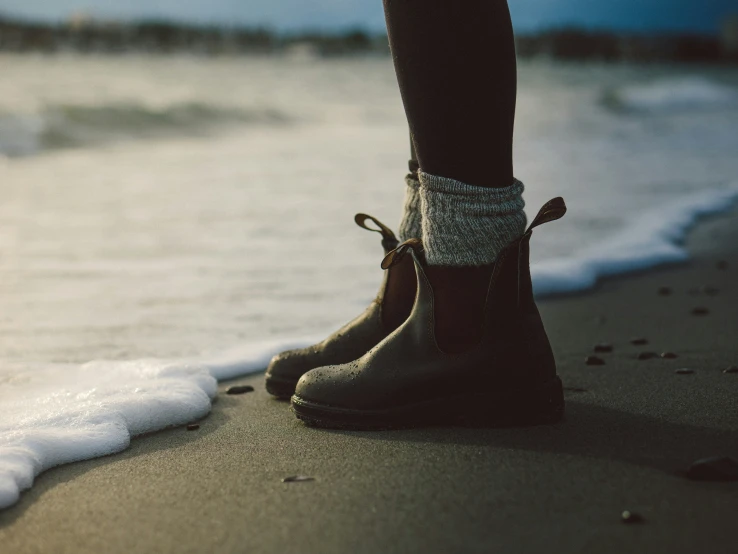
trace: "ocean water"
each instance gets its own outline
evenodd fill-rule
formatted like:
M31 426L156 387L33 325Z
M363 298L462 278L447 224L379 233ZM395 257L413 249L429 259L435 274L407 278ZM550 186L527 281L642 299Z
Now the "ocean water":
M408 149L406 125L390 59L370 59L17 56L1 56L0 94L0 507L11 506L38 473L55 465L123 450L134 435L198 419L208 413L218 380L261 370L272 353L316 338L354 317L374 294L381 277L379 240L352 224L354 212L368 212L395 228L400 214ZM686 260L683 237L699 217L729 208L738 197L738 70L725 68L570 65L521 62L516 130L516 173L525 183L529 216L551 197L563 195L570 209L566 217L533 234L533 270L539 295L587 289L603 276Z

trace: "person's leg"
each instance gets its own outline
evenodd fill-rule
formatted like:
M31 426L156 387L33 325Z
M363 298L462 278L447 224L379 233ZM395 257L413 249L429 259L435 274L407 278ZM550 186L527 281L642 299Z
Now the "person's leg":
M515 54L509 14L504 0L384 0L392 50L419 165L417 187L408 187L406 207L419 200L422 238L404 242L384 258L381 266L390 271L411 258L418 280L412 312L402 325L359 359L347 364L317 368L302 375L291 401L295 416L311 425L344 429L382 429L442 424L513 425L559 422L564 412L564 394L552 350L535 303L528 261L532 228L562 217L567 210L562 197L545 203L526 232L521 183L512 177L512 131L515 102Z
M512 135L516 88L515 52L509 14L504 0L384 0L392 52L411 133L411 152L404 207L399 230L400 241L421 237L426 249L427 273L435 290L436 336L444 351L462 350L478 341L485 295L491 266L499 250L521 234L526 219L522 213L521 186L512 182ZM292 390L298 376L319 365L339 364L370 346L370 339L380 339L406 321L415 300L415 269L408 259L392 268L380 293L381 319L362 316L315 347L283 353L273 359L267 372L267 385L272 379L274 393L281 396ZM286 387L275 388L280 377L287 381ZM376 303L369 310L377 312Z
M447 351L461 351L480 340L483 299L488 285L491 265L499 251L522 234L525 224L521 185L513 177L512 148L516 93L516 63L513 30L506 0L383 0L394 64L411 133L412 152L419 168L423 240L429 266L427 272L436 293L436 331L439 344Z
M534 300L528 260L532 228L562 217L567 209L561 197L545 203L526 233L521 183L513 178L511 155L516 82L513 38L505 0L384 0L392 50L419 166L416 190L408 186L406 207L419 199L422 239L405 241L384 258L382 266L389 271L411 258L418 279L412 312L402 325L362 357L351 363L313 369L301 377L291 401L295 416L313 426L356 429L381 429L439 424L516 425L559 422L564 412L563 391L550 345Z
M513 183L512 141L516 96L516 63L513 30L506 0L383 0L392 55L418 162L423 172L454 179L471 185L485 187L507 187Z

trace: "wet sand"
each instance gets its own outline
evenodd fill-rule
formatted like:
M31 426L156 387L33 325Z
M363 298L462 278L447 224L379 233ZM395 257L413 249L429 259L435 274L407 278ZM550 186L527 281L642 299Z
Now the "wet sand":
M138 439L122 454L56 468L43 474L15 507L0 513L0 549L1 553L260 552L547 552L736 552L737 483L691 482L682 474L695 459L718 455L738 457L738 373L722 373L730 365L738 365L738 213L702 224L689 240L694 259L687 265L605 282L592 293L540 302L567 392L567 418L560 425L524 429L488 430L449 428L369 433L324 431L306 428L294 419L285 403L270 399L259 375L234 382L255 386L255 392L237 396L222 395L198 430L174 429ZM613 353L598 354L606 365L589 367L583 361L601 341L614 344ZM676 359L636 359L644 351L677 353ZM645 519L640 524L623 524L621 511L635 511ZM313 481L285 483L281 479L296 475L312 476ZM633 337L647 337L648 345L630 345ZM695 307L708 307L708 315L691 315ZM698 288L715 286L717 293L710 296ZM680 367L694 369L692 374L675 374ZM665 285L673 291L668 296L657 293ZM728 269L718 269L718 260L728 261Z

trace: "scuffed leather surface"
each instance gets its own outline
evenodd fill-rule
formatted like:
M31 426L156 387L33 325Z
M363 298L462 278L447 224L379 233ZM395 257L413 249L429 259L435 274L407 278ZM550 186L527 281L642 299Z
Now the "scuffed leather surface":
M553 378L556 374L554 357L533 297L528 262L530 232L504 249L495 264L485 304L485 319L483 337L477 346L463 353L449 354L439 350L434 335L433 291L420 262L413 252L418 283L418 294L412 313L405 323L356 361L312 369L299 380L295 394L303 400L354 410L377 410L471 392L480 392L492 387L526 387Z
M381 298L376 298L363 313L340 329L319 343L305 348L289 350L281 353L273 357L267 369L266 377L284 380L297 381L303 374L312 369L325 365L340 364L356 360L384 338L388 333L381 321Z

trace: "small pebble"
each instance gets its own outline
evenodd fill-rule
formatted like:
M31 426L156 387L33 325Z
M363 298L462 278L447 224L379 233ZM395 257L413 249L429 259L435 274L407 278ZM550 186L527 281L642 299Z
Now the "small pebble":
M678 357L678 355L674 353L670 352L664 352L659 356L664 359L674 359Z
M247 385L243 385L239 386L235 386L229 387L226 391L227 394L232 395L238 395L254 391L254 387Z
M199 429L200 427L200 425L195 423L191 424L188 424L185 428L189 431L194 431Z
M719 260L716 264L716 268L720 270L724 270L728 269L729 265L727 261L723 260Z
M613 344L601 343L600 344L596 344L593 349L595 353L608 353L613 351Z
M730 366L723 370L723 373L729 374L732 373L738 373L738 366Z
M728 457L712 457L698 460L693 463L688 470L686 475L688 479L703 481L734 481L738 480L738 461Z
M689 374L693 374L694 372L694 370L693 369L685 368L680 368L674 371L676 372L674 373L684 375Z
M623 523L631 524L636 523L642 523L644 520L642 516L634 512L628 511L630 510L626 510L622 512L621 517Z
M696 307L691 310L691 314L700 316L709 314L709 312L708 308L704 307Z
M663 296L667 296L672 294L673 291L672 291L671 287L665 286L660 286L658 290L658 294Z
M701 289L705 294L709 296L713 296L717 295L719 291L720 290L715 287L711 286L705 286Z
M605 361L603 359L596 356L587 356L585 359L585 364L588 365L605 365Z
M634 345L644 345L648 344L648 340L645 338L634 338L629 342Z
M299 475L295 475L297 476L292 476L281 479L283 483L300 482L305 482L312 481L316 480L312 477L305 476Z
M642 352L638 354L637 359L640 360L645 360L652 359L658 357L658 354L654 352Z

